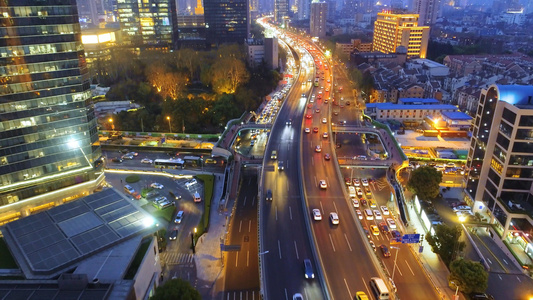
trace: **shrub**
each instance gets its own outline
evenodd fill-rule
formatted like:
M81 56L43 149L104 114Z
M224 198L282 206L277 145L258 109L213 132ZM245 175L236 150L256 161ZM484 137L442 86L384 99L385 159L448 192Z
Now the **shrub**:
M126 177L125 181L128 183L135 183L139 181L140 181L140 176L135 174L136 175L131 175Z

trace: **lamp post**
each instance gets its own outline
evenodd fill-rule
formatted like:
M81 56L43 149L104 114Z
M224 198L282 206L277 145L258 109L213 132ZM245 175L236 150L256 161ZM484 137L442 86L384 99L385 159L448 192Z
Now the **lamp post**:
M113 118L109 118L108 120L110 124L111 122L112 131L115 131L115 126L113 122Z
M172 133L171 122L170 121L170 117L168 116L165 118L168 120L169 126L169 132Z
M195 241L195 237L197 230L196 226L194 229L194 233L191 232L191 233L192 249L194 255L195 253L195 248L196 244Z

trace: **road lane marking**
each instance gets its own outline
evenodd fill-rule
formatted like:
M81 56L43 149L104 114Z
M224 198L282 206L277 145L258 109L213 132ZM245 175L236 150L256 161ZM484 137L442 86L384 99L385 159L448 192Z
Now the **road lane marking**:
M249 184L250 186L252 178L249 178L248 186Z
M297 245L295 240L294 239L294 243L296 255L297 259L299 259L299 255Z
M503 280L501 276L498 274L499 279L502 280Z
M329 234L330 241L333 248L333 251L336 252L334 244L332 238L331 234Z
M504 259L502 259L504 263L508 265L508 262Z
M285 287L284 291L285 289L285 294L286 300L289 300L287 290Z
M350 288L349 290L349 286L346 280L346 278L344 278L344 282L348 292L348 298L350 299L352 298Z
M315 186L318 187L318 183L316 177L317 176L314 176Z
M275 210L276 222L278 219L278 212L277 207L276 205Z
M368 295L369 295L373 294L371 293L369 288L363 276L362 278L361 278L366 290Z
M314 157L311 157L312 165L313 167L314 165Z
M335 201L333 201L333 204L335 208L335 211L338 215L338 209L337 209Z
M345 239L350 250L352 253L352 248L348 240L348 238L346 234L347 233L344 233Z
M242 226L242 220L240 220L239 229L239 234L241 232Z
M516 277L519 282L521 282L520 278L517 276Z
M494 263L487 257L488 258L486 258L489 263L492 264Z
M239 266L238 265L238 260L239 252L236 252L235 267Z
M281 260L282 258L281 251L280 242L278 239L278 246L279 256Z
M247 254L247 261L246 265L248 268L249 264L249 254L250 254L248 249Z
M289 206L289 210L290 220L292 220L292 210L291 206Z
M406 259L405 262L411 272L414 277L415 275L412 269L408 263Z
M255 199L256 199L255 195L252 199L252 208L255 204Z
M246 205L247 197L246 195L244 198L243 207Z
M403 273L401 271L398 265L395 265L396 269L398 269L399 274L403 277Z
M251 232L251 220L249 220L249 232Z
M324 210L323 206L322 201L319 202L321 209L323 216L324 214Z

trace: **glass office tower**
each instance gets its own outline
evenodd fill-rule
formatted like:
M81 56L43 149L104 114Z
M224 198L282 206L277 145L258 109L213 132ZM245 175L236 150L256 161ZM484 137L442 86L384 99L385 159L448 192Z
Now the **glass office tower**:
M76 4L76 0L17 0L0 2L1 23L0 30L0 116L0 224L76 198L89 193L103 181L101 155L96 124L91 98L89 77L86 65Z

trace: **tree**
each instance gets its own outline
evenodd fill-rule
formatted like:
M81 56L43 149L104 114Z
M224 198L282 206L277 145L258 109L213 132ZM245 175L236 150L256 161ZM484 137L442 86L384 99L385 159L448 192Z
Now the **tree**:
M450 265L450 269L449 282L453 281L455 285L459 287L459 290L467 294L474 292L482 293L487 289L488 285L488 274L485 269L481 264L481 263L463 259L453 261Z
M442 173L436 170L434 167L424 166L412 171L410 179L407 186L413 193L419 195L417 196L423 200L427 200L435 198L439 195L439 185L442 180Z
M462 230L460 226L451 227L443 224L435 226L435 235L428 235L426 238L431 247L433 252L439 255L446 265L448 266L454 258L456 253L463 250L466 245L464 242L459 241L461 234Z
M201 300L201 296L199 292L192 287L187 281L180 279L171 279L164 284L156 288L154 296L151 297L150 300L165 300L169 299L178 300Z

